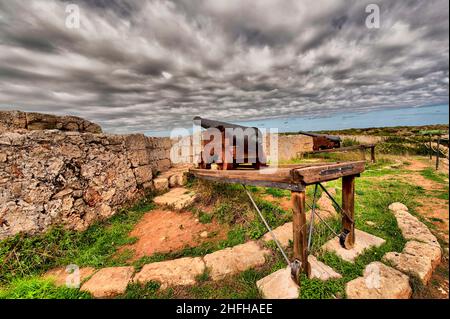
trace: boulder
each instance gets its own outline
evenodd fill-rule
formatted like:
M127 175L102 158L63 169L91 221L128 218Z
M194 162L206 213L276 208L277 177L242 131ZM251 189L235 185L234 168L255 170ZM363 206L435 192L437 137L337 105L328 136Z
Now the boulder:
M380 262L373 262L365 267L363 277L359 277L347 283L345 291L348 299L409 299L412 294L412 289L410 285L408 276Z
M155 281L161 283L161 288L164 289L170 286L178 286L193 285L196 281L196 277L204 273L205 269L205 264L200 257L191 258L189 257L153 263L145 265L139 273L134 277L134 281L140 284L144 284L150 281Z
M393 203L388 206L389 210L394 211L394 212L397 211L401 210L402 211L408 211L408 207L405 205L399 202L394 202L396 203Z
M272 230L274 231L273 232L280 244L283 248L287 248L289 246L289 242L293 240L293 222L289 222ZM273 237L270 233L266 233L262 238L264 242L266 242L273 241Z
M423 284L426 285L430 279L432 275L433 270L432 263L430 258L426 256L422 256L412 255L405 253L391 252L387 252L383 257L383 261L389 263L395 268L407 274L413 275L420 279Z
M262 249L256 242L252 241L244 244L238 245L231 248L227 248L204 256L204 260L207 267L210 271L211 278L214 280L219 280L224 278L228 275L233 275L254 267L262 266L266 261L265 256L270 252L266 249Z
M108 298L123 294L126 292L127 287L131 280L134 273L134 267L110 267L108 268L104 268L100 270L96 273L86 282L81 286L81 291L86 291L92 294L96 298Z
M265 299L297 299L299 296L299 287L294 281L291 277L291 271L289 266L287 268L279 270L259 280L256 284L261 295Z

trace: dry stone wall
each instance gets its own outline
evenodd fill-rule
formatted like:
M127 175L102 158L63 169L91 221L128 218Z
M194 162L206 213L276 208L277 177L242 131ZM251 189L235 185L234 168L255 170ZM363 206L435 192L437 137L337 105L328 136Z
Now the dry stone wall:
M55 225L62 225L68 229L83 230L96 221L111 217L122 207L138 199L147 190L153 190L153 178L158 172L162 172L170 168L171 164L169 157L171 144L171 140L167 138L151 138L141 134L127 135L116 135L85 132L97 126L83 120L76 127L62 124L62 130L37 130L35 125L32 131L22 126L23 113L17 112L20 118L4 117L0 120L4 132L0 132L0 240L21 232L32 234L40 233ZM42 114L40 123L49 123ZM55 123L66 123L61 118Z

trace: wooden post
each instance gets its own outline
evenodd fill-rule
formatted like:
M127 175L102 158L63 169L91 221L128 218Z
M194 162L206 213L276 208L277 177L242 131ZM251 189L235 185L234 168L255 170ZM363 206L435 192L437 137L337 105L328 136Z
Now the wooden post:
M294 254L294 259L301 261L301 272L302 272L309 276L310 272L310 266L308 261L307 240L307 233L305 201L306 194L305 191L292 191L291 195L293 203L293 232Z
M372 145L371 148L371 162L374 163L376 162L375 155L375 145Z
M355 182L355 176L344 176L342 179L342 208L350 218L348 218L345 214L342 219L342 223L344 230L349 233L345 241L345 245L347 249L351 249L354 245L355 240L354 219L354 204Z
M429 137L429 155L431 161L432 159L432 136L430 132Z
M439 163L440 149L440 136L438 136L437 143L436 158L436 169L437 171L439 167Z
M362 155L362 160L366 160L365 147L361 146L363 147L360 147L360 151Z

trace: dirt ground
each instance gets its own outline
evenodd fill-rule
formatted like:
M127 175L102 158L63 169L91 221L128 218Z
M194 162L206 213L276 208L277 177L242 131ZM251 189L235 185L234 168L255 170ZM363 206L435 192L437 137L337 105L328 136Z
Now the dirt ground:
M447 200L425 197L420 197L416 200L422 205L417 208L418 213L425 217L431 223L436 226L436 230L432 230L436 235L445 241L444 256L441 263L434 272L429 284L418 291L415 291L414 298L449 299L449 267L448 250L445 253L445 248L448 248L449 236L449 205ZM422 187L427 191L445 190L443 185L423 177L419 172L434 165L434 161L411 159L407 159L411 164L405 168L411 171L411 175L408 175L408 182ZM448 171L441 167L439 172L448 174Z
M186 247L195 247L207 241L215 241L226 238L226 229L214 221L212 223L204 224L200 223L197 217L192 212L177 212L159 209L146 213L129 235L138 239L136 243L122 247L122 250L129 249L133 250L135 253L131 261L136 260L144 256L150 256L156 253L166 253L180 250Z

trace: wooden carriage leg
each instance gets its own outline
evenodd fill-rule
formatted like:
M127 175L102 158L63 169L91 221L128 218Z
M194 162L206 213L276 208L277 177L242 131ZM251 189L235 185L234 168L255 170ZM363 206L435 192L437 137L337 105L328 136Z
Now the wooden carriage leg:
M372 146L371 149L371 162L374 163L376 162L375 155L375 146Z
M348 234L345 241L345 248L349 249L353 248L355 240L354 217L354 204L355 182L355 176L344 176L342 179L342 209L347 213L350 218L348 218L345 214L342 219L342 223L344 231Z
M310 266L308 261L307 240L307 231L306 218L305 199L306 195L305 191L297 192L299 191L292 191L291 195L293 203L293 231L294 253L294 259L301 261L301 272L305 273L308 277L310 274Z

